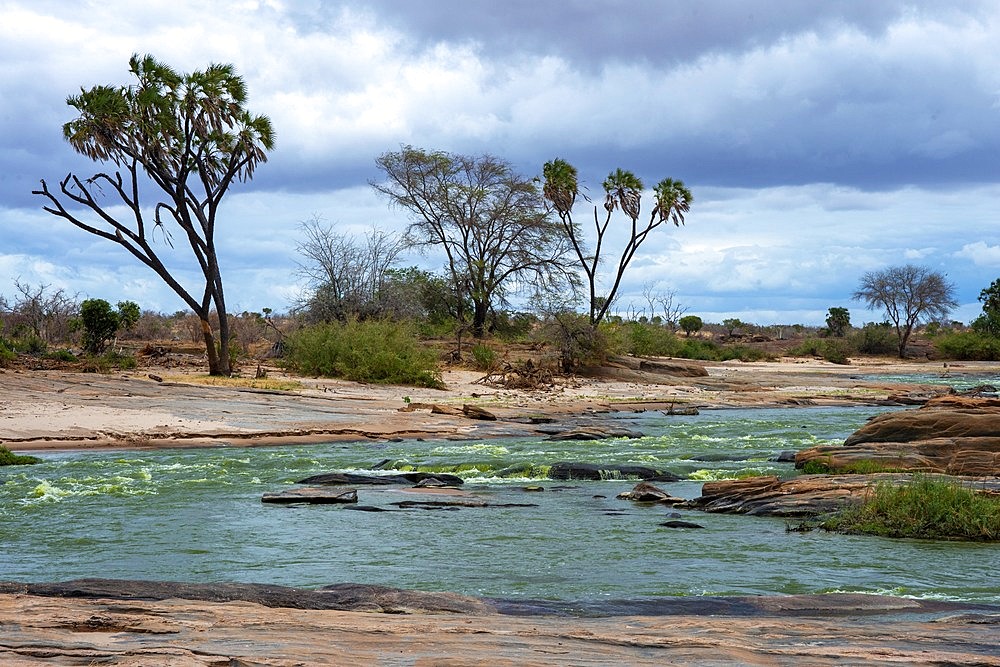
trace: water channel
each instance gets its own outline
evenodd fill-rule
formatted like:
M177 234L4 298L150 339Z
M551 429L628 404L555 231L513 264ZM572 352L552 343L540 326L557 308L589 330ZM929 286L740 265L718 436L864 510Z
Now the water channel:
M592 606L667 596L783 594L847 591L1000 603L1000 549L997 545L890 539L811 532L787 532L788 520L681 511L682 518L704 529L662 528L673 508L632 504L614 496L633 487L634 481L559 482L544 478L547 466L558 461L643 464L684 475L685 481L657 484L674 495L696 497L703 481L752 474L795 475L792 465L773 461L782 452L822 444L836 444L884 407L704 411L697 416L666 416L656 412L614 415L617 423L646 433L641 439L554 443L543 439L334 443L306 446L58 453L44 453L42 465L0 468L0 580L53 581L92 577L210 582L235 581L315 587L338 582L356 582L511 599L573 601ZM306 476L335 470L365 472L387 459L394 468L456 472L466 480L464 488L494 503L531 504L527 507L491 507L450 510L401 509L391 503L410 498L397 489L359 489L360 502L395 511L358 512L331 505L262 505L262 493L285 489Z

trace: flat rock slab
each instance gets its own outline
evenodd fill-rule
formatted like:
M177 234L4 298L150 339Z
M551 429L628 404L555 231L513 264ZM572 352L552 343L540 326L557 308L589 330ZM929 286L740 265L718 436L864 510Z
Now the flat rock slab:
M0 583L0 664L11 667L42 665L189 665L193 667L228 665L450 665L483 664L525 667L548 667L554 664L598 665L735 664L768 665L965 665L1000 666L995 646L1000 608L853 594L719 598L696 596L631 605L620 616L570 617L564 615L526 616L524 607L514 616L496 615L494 604L451 594L409 592L379 587L347 585L321 591L252 585L90 580L57 584ZM333 602L357 611L342 611L328 606ZM362 610L398 613L355 613Z
M283 504L305 503L310 504L349 504L358 502L357 490L353 489L349 490L314 487L299 487L277 492L270 492L262 494L261 503Z

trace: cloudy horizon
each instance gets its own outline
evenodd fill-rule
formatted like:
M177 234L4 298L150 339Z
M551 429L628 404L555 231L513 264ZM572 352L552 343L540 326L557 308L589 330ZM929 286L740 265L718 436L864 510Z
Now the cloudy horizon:
M183 72L201 69L213 62L232 63L249 86L249 110L272 118L277 146L251 182L234 186L221 207L217 236L228 303L233 311L289 308L302 288L296 251L300 223L317 215L344 232L362 234L373 225L401 232L409 221L404 211L390 208L367 184L380 178L374 159L403 145L504 158L526 175L540 174L542 163L559 156L574 164L593 194L609 171L622 166L652 184L667 176L684 180L695 196L685 227L659 230L636 256L619 307L644 306L643 287L672 290L687 312L717 323L728 316L759 324L821 324L830 306L848 307L854 324L882 319L850 298L864 272L911 263L944 273L956 286L959 303L951 317L967 323L979 313L978 293L1000 275L1000 242L996 237L1000 182L1000 6L986 1L880 3L710 0L697 3L646 1L339 1L249 0L204 4L191 0L75 3L72 13L58 0L0 0L0 296L14 297L14 279L114 301L130 299L147 309L170 313L185 306L157 277L117 247L44 213L33 191L43 178L53 185L71 171L86 178L101 168L75 154L61 136L61 125L74 117L65 97L96 84L131 84L126 65L132 53L147 53ZM404 261L437 270L432 258L413 254ZM176 259L190 279L190 263L179 248Z

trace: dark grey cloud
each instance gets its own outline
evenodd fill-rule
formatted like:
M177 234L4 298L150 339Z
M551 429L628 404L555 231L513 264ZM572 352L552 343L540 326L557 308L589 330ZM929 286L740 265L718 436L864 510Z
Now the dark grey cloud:
M945 18L977 13L987 3L976 0L942 3L929 0L880 0L876 2L858 2L854 0L826 0L817 3L798 0L749 1L745 0L700 0L691 2L672 0L563 0L555 1L533 0L445 0L366 0L362 2L324 3L313 12L299 14L302 26L317 26L334 19L343 6L374 13L380 25L389 25L407 34L422 46L441 41L476 41L493 57L507 57L521 53L549 53L564 56L581 65L591 67L608 60L646 61L659 65L674 64L712 53L733 53L766 45L792 34L812 31L821 33L848 25L876 35L902 16L932 12Z

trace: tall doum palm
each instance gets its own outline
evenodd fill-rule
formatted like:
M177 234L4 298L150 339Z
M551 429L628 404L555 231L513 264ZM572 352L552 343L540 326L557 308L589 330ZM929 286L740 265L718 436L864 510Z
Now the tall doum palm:
M652 231L668 220L679 226L683 224L693 199L690 191L681 181L668 178L663 179L653 188L654 206L647 224L640 228L638 221L641 213L641 197L644 187L641 179L633 173L619 168L611 172L602 184L605 194L603 206L606 214L602 220L594 206L595 239L593 252L588 254L581 230L573 220L572 211L579 193L578 171L564 159L557 158L543 165L543 194L556 211L587 279L589 290L589 317L591 326L595 327L603 320L618 294L625 271L641 245ZM606 294L598 295L598 267L601 261L607 230L613 214L617 210L621 210L631 222L630 234L619 258L610 290Z

